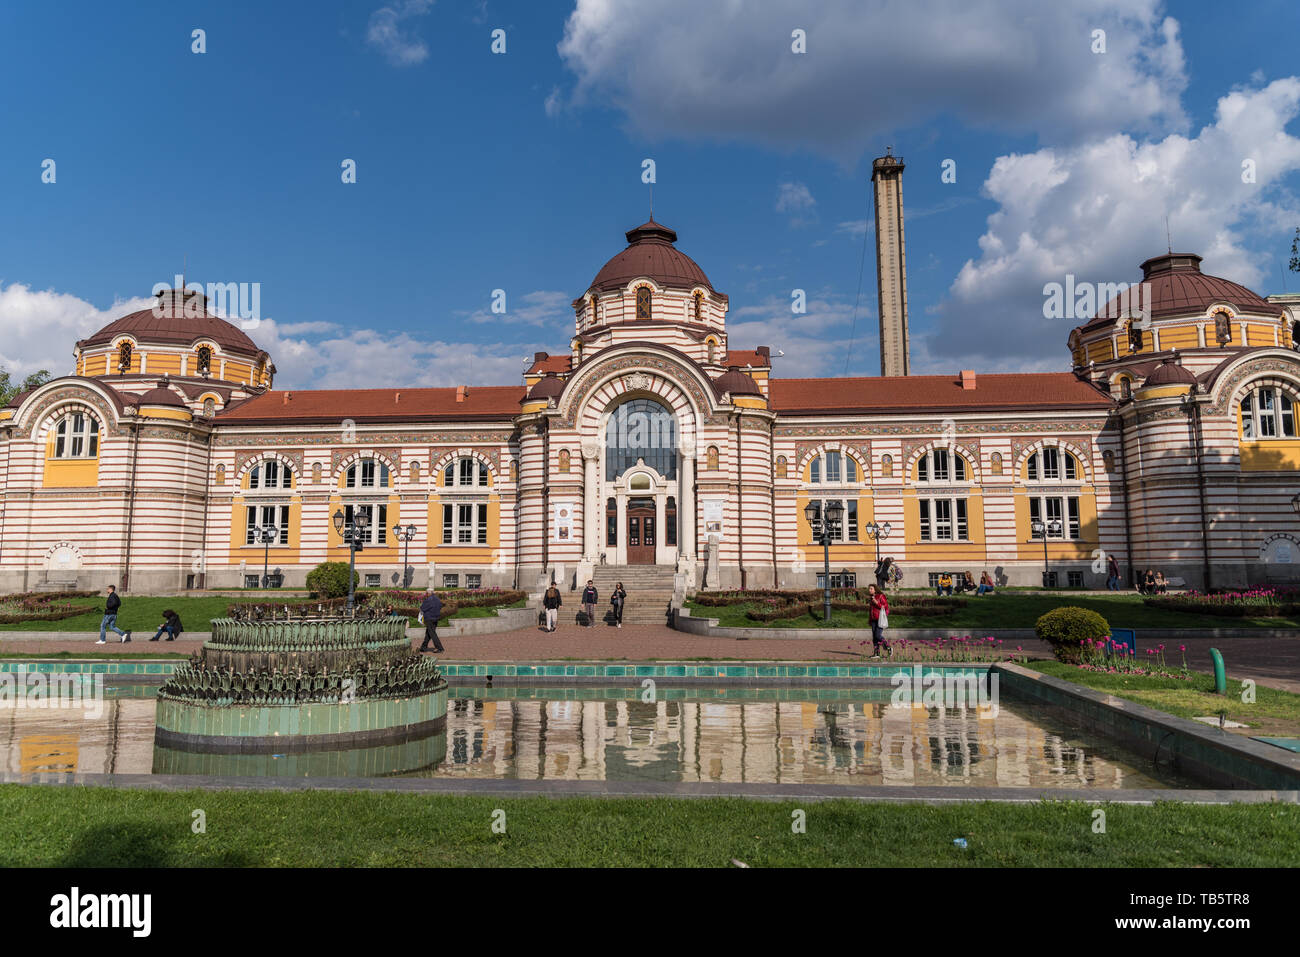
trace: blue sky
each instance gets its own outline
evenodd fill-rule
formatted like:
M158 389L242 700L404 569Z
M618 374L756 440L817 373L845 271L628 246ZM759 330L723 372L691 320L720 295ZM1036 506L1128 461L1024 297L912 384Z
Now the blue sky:
M7 4L0 8L0 210L0 366L68 372L72 344L181 271L197 282L260 282L263 325L251 333L277 360L280 386L513 383L533 350L565 351L573 317L568 306L649 210L641 160L656 160L655 213L730 300L730 346L784 348L777 375L876 374L874 237L862 241L871 212L870 160L890 144L903 158L914 372L1066 368L1068 323L1043 319L1041 285L1070 273L1097 281L1137 280L1140 260L1164 251L1165 214L1177 248L1206 255L1204 268L1267 292L1300 290L1300 275L1281 275L1300 214L1300 87L1293 53L1300 17L1295 2L1205 3L914 0L913 4L584 0L578 2L372 2ZM809 314L790 314L791 289L808 291ZM495 288L507 291L508 316L487 312ZM357 183L340 182L342 160L357 161ZM956 160L957 183L940 182L943 160ZM806 30L807 53L792 52L791 30ZM1240 182L1242 159L1255 161L1256 182ZM56 160L56 183L40 181L45 158ZM192 30L206 31L206 53L192 53ZM505 55L490 52L496 28L506 31ZM1106 52L1092 52L1096 28L1106 29Z

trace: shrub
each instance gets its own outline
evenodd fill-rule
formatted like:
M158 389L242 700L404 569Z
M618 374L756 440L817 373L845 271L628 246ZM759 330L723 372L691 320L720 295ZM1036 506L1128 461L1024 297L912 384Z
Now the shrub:
M307 587L313 592L323 597L330 598L345 596L348 592L350 567L348 562L324 562L315 567L307 576L306 581ZM359 574L352 570L351 576L354 589L359 583Z
M1075 606L1063 606L1046 613L1037 620L1035 630L1038 637L1050 644L1057 659L1063 662L1080 663L1083 642L1109 636L1110 624L1099 614L1091 610Z

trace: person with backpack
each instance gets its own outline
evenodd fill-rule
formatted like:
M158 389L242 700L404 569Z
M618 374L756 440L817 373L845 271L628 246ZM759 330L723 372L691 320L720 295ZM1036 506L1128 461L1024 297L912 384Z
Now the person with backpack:
M879 658L882 644L892 658L892 647L885 637L885 630L888 626L888 613L889 605L887 597L883 590L878 589L873 585L868 585L868 596L870 603L870 618L873 646L872 658Z
M164 632L168 633L167 641L173 641L177 636L183 632L183 626L177 613L173 610L164 610L163 615L164 621L150 641L158 641Z
M621 581L617 583L611 598L611 603L614 621L617 628L621 628L622 624L624 607L626 599L626 592Z
M545 631L555 633L558 616L558 610L562 603L561 593L554 583L551 583L543 597L543 605L545 612Z
M433 644L432 652L440 654L444 652L444 648L437 634L437 627L442 610L442 603L433 586L429 586L426 591L426 595L420 607L419 619L425 626L425 638L418 652L424 653L430 650L428 645Z
M890 557L884 557L877 565L874 572L876 580L876 584L879 591L884 591L889 581L891 568L894 560Z
M121 636L121 642L130 642L132 630L121 631L116 625L116 621L121 605L121 598L116 594L115 586L109 585L107 589L108 593L105 604L99 638L96 644L106 644L106 632L110 630Z
M593 580L589 579L583 591L581 600L587 617L587 627L594 626L595 608L598 601L598 592L594 585Z

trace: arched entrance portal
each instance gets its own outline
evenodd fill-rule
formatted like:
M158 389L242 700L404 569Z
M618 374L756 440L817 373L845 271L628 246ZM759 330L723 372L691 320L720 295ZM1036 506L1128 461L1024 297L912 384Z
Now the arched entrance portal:
M671 410L653 398L634 398L615 407L605 419L603 469L606 509L605 561L612 564L674 564L677 557L678 534L676 505L680 470L677 418Z

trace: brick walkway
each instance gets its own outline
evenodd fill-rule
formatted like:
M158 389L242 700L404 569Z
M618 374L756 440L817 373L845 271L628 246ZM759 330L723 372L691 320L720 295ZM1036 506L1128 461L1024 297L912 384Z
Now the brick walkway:
M852 661L863 649L845 637L829 636L824 640L770 638L747 640L696 637L659 625L627 625L622 628L563 626L554 635L532 628L494 634L444 639L447 660L490 660L497 661L574 659L687 660L695 659ZM1210 647L1217 647L1223 654L1229 675L1300 693L1300 631L1293 637L1196 639L1164 642L1167 662L1175 667L1181 664L1180 644L1186 644L1188 665L1198 671L1211 671ZM207 636L199 633L186 640L152 643L135 637L131 643L94 644L97 634L75 637L62 633L47 633L31 638L32 633L0 633L0 650L36 654L70 652L193 653ZM1034 657L1051 657L1047 645L1034 639L1006 641L1002 648L1009 654L1019 645ZM1144 655L1148 643L1140 642L1139 655Z

